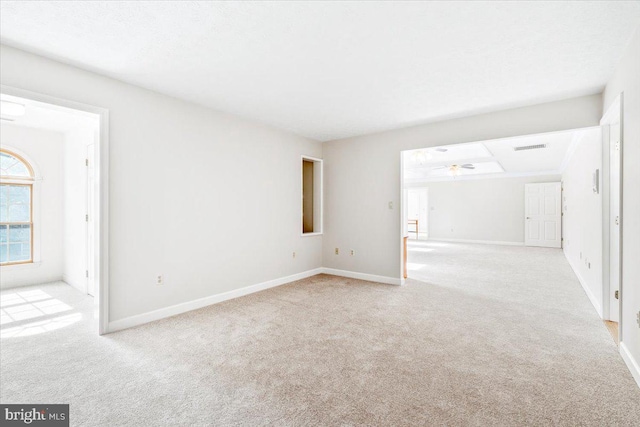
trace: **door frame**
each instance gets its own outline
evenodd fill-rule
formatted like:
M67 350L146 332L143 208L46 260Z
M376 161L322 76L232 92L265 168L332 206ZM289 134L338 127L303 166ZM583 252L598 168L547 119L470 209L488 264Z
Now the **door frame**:
M606 161L603 160L603 167L607 167L603 177L607 179L607 184L602 186L607 195L603 199L603 287L603 319L610 320L611 291L610 274L611 269L610 262L610 226L611 220L610 185L610 142L608 129L609 125L619 120L620 128L619 201L619 242L618 246L619 260L618 268L619 272L618 326L618 343L623 341L622 331L623 313L623 306L622 302L624 294L623 287L623 229L624 225L623 206L623 193L624 189L623 180L623 156L624 152L623 93L620 93L610 105L600 121L601 128L607 127L607 132L602 131L603 137L608 138L603 146L603 154L606 154Z
M95 144L97 144L96 148L95 177L98 181L96 199L96 203L94 207L97 234L95 235L94 256L95 279L96 293L98 300L98 313L99 321L98 330L99 336L108 333L109 317L109 110L104 108L43 94L5 85L0 85L0 93L23 98L56 106L80 111L97 115L99 119L99 134Z
M95 262L95 258L94 254L95 248L95 237L100 230L96 227L95 217L96 199L95 195L96 191L95 168L96 147L95 142L85 147L86 161L85 175L86 183L86 208L87 216L85 236L85 244L87 249L86 268L87 273L86 276L87 281L86 286L88 294L95 297L96 293ZM95 139L99 139L97 134Z

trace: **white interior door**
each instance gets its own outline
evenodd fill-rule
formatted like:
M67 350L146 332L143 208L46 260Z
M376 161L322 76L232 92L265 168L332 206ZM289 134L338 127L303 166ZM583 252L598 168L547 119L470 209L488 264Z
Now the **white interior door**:
M561 182L554 182L552 183L545 183L525 184L525 246L532 246L561 248Z
M619 322L619 302L616 295L620 288L620 224L621 220L620 203L620 175L621 153L620 128L620 122L609 125L610 139L610 175L609 179L610 187L609 191L610 197L609 254L610 258L609 279L609 320Z
M95 145L91 144L87 146L86 160L87 184L87 211L86 232L87 240L86 244L87 252L87 256L86 260L87 264L87 293L92 296L95 296L95 254L94 250L95 246L95 223L94 219L95 213L95 170L94 166L95 152Z

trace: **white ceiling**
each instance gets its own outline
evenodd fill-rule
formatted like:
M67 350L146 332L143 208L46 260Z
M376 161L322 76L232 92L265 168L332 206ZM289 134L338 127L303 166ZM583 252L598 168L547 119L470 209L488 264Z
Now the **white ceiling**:
M277 126L317 140L329 140L450 118L600 92L611 75L640 20L640 1L577 2L573 1L535 2L160 2L41 1L30 2L0 1L0 38L1 42L138 85Z
M483 143L500 163L506 172L516 174L521 173L540 172L561 173L564 168L567 154L571 154L572 143L578 143L585 134L600 135L600 128L569 132L562 132L486 141ZM524 147L539 144L544 144L546 148L519 151L515 151L514 147Z
M1 100L21 104L25 106L25 114L21 116L15 116L9 115L0 108L1 125L5 125L25 127L44 130L64 133L81 128L85 129L88 128L97 129L99 125L99 117L96 115L40 102L3 94L0 97Z
M509 138L412 150L403 152L404 180L406 184L419 184L424 182L526 176L559 174L563 172L576 148L581 144L593 144L601 141L601 131L599 127L593 127L575 130ZM459 168L455 177L448 173L451 165L473 164L474 169ZM533 145L545 145L545 148L515 151L514 147L523 147Z

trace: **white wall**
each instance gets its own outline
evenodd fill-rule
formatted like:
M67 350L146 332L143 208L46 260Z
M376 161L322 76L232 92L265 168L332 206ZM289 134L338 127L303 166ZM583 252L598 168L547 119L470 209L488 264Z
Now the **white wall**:
M547 176L518 177L442 182L433 182L426 185L429 190L429 239L469 240L502 243L510 243L523 244L525 232L524 227L524 189L526 183L560 182L560 175L551 175Z
M401 196L400 165L401 151L420 148L579 128L599 125L602 109L602 101L599 95L579 98L446 121L365 136L333 141L324 144L323 151L325 162L325 206L324 267L334 268L397 278L401 275L401 219L400 210ZM349 256L346 250L336 256L332 250L336 247L356 249L357 256ZM388 209L388 202L393 202L394 209Z
M622 349L628 353L627 364L632 357L635 362L635 377L640 385L640 326L635 319L640 309L640 248L640 192L638 188L640 181L640 125L640 28L628 47L614 75L605 88L603 102L605 112L620 93L624 93L623 108L623 171L622 244L623 248L622 263L622 291L623 296L622 317Z
M598 169L602 170L602 145L601 132L595 131L583 133L562 176L563 186L563 250L566 257L598 312L602 316L603 293L602 250L602 217L603 209L602 191L594 194L593 187L593 173Z
M2 148L19 150L21 154L26 155L40 175L38 180L34 185L33 201L34 205L34 249L39 246L40 251L39 262L34 251L35 263L0 267L0 288L29 285L61 280L63 268L62 233L63 223L63 204L62 171L63 165L62 150L64 139L64 135L60 133L19 127L9 124L1 123L0 128L0 144Z
M110 320L113 321L274 279L321 267L322 236L300 237L301 154L322 158L322 147L320 143L263 125L146 90L2 45L0 52L0 76L1 84L110 109ZM165 285L157 287L155 279L160 273L164 276Z
M95 130L88 128L78 128L66 133L64 144L64 226L63 247L64 253L63 276L64 281L82 291L87 292L87 280L86 276L87 262L87 249L86 242L87 223L85 219L87 212L87 169L85 164L87 145L93 143Z

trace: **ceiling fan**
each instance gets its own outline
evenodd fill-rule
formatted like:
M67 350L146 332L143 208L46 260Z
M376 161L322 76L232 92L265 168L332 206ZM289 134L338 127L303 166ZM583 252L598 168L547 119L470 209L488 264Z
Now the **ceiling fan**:
M455 176L459 175L462 169L467 169L472 170L476 167L472 164L468 163L460 165L456 164L452 164L447 166L443 166L435 168L432 170L447 169L448 169L448 171L451 176Z

